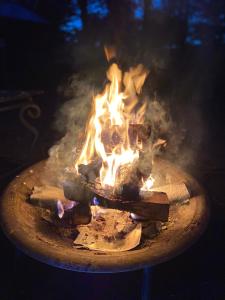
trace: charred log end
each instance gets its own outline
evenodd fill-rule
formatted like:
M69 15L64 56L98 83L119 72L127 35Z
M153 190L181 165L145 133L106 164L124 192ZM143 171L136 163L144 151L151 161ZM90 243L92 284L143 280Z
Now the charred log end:
M63 217L63 221L71 225L71 226L76 225L84 225L90 223L91 219L91 213L90 206L86 204L79 204L72 209L65 212Z
M148 209L152 216L151 220L159 220L164 222L168 221L169 215L169 211L170 205L169 200L166 193L158 192L153 192L151 196L149 197L144 197L143 202L144 203L148 203Z
M132 185L128 183L126 184L124 184L121 188L121 195L120 195L122 200L131 201L136 201L140 200L139 191L139 187L135 185Z

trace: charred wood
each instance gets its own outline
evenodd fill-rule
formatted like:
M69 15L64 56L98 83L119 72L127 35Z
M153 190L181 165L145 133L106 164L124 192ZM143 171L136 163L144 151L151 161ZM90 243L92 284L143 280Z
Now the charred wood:
M92 162L87 165L82 164L78 165L78 171L84 178L87 182L94 182L97 177L99 177L100 167L101 169L102 164L102 160L100 159L96 159L96 160Z
M164 193L157 192L153 192L147 197L145 197L144 202L140 197L140 201L115 201L108 199L105 198L99 195L96 195L98 205L101 206L129 212L133 213L137 215L151 220L164 221L168 221L169 213L169 203L167 195Z

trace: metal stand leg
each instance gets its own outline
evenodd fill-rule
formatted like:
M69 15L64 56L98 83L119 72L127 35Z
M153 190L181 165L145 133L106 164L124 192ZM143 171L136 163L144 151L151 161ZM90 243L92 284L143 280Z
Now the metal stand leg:
M141 300L150 300L151 281L152 269L150 268L144 268L143 271L142 287L141 292Z

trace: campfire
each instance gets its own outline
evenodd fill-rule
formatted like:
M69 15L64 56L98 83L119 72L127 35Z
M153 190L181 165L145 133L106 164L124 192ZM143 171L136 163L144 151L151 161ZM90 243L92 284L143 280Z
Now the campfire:
M145 116L148 103L142 96L142 88L149 72L140 64L123 73L115 59L115 50L106 48L105 50L109 65L107 73L107 83L102 92L93 97L91 110L84 134L74 147L75 159L66 169L66 176L57 187L47 184L39 186L34 186L27 200L29 204L39 207L43 221L58 229L63 236L70 231L70 236L74 236L73 247L92 250L117 252L130 250L138 246L147 239L152 239L165 229L170 219L170 207L176 203L183 204L188 202L191 195L186 182L180 182L164 185L158 178L157 169L154 173L155 156L159 149L166 146L166 141L152 134L152 126L151 121L146 121Z

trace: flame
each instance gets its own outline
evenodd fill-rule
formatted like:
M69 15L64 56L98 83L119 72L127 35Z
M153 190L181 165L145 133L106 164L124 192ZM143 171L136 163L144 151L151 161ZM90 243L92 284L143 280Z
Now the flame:
M141 188L142 191L150 191L154 184L154 180L155 181L151 174L150 175L147 179L146 181L142 180L142 184L143 184Z
M141 92L142 87L149 72L141 65L131 69L123 74L118 65L114 63L109 68L107 72L107 76L109 83L105 85L104 91L93 98L93 102L91 114L86 127L86 136L85 141L75 165L77 171L79 164L87 164L97 157L102 158L102 165L100 171L100 182L103 187L110 186L115 186L118 171L120 167L126 164L131 164L139 158L139 151L143 145L137 142L134 146L131 141L128 133L130 124L143 124L144 120L144 116L146 109L146 102L139 100L138 96ZM108 60L116 54L112 51L107 53Z

